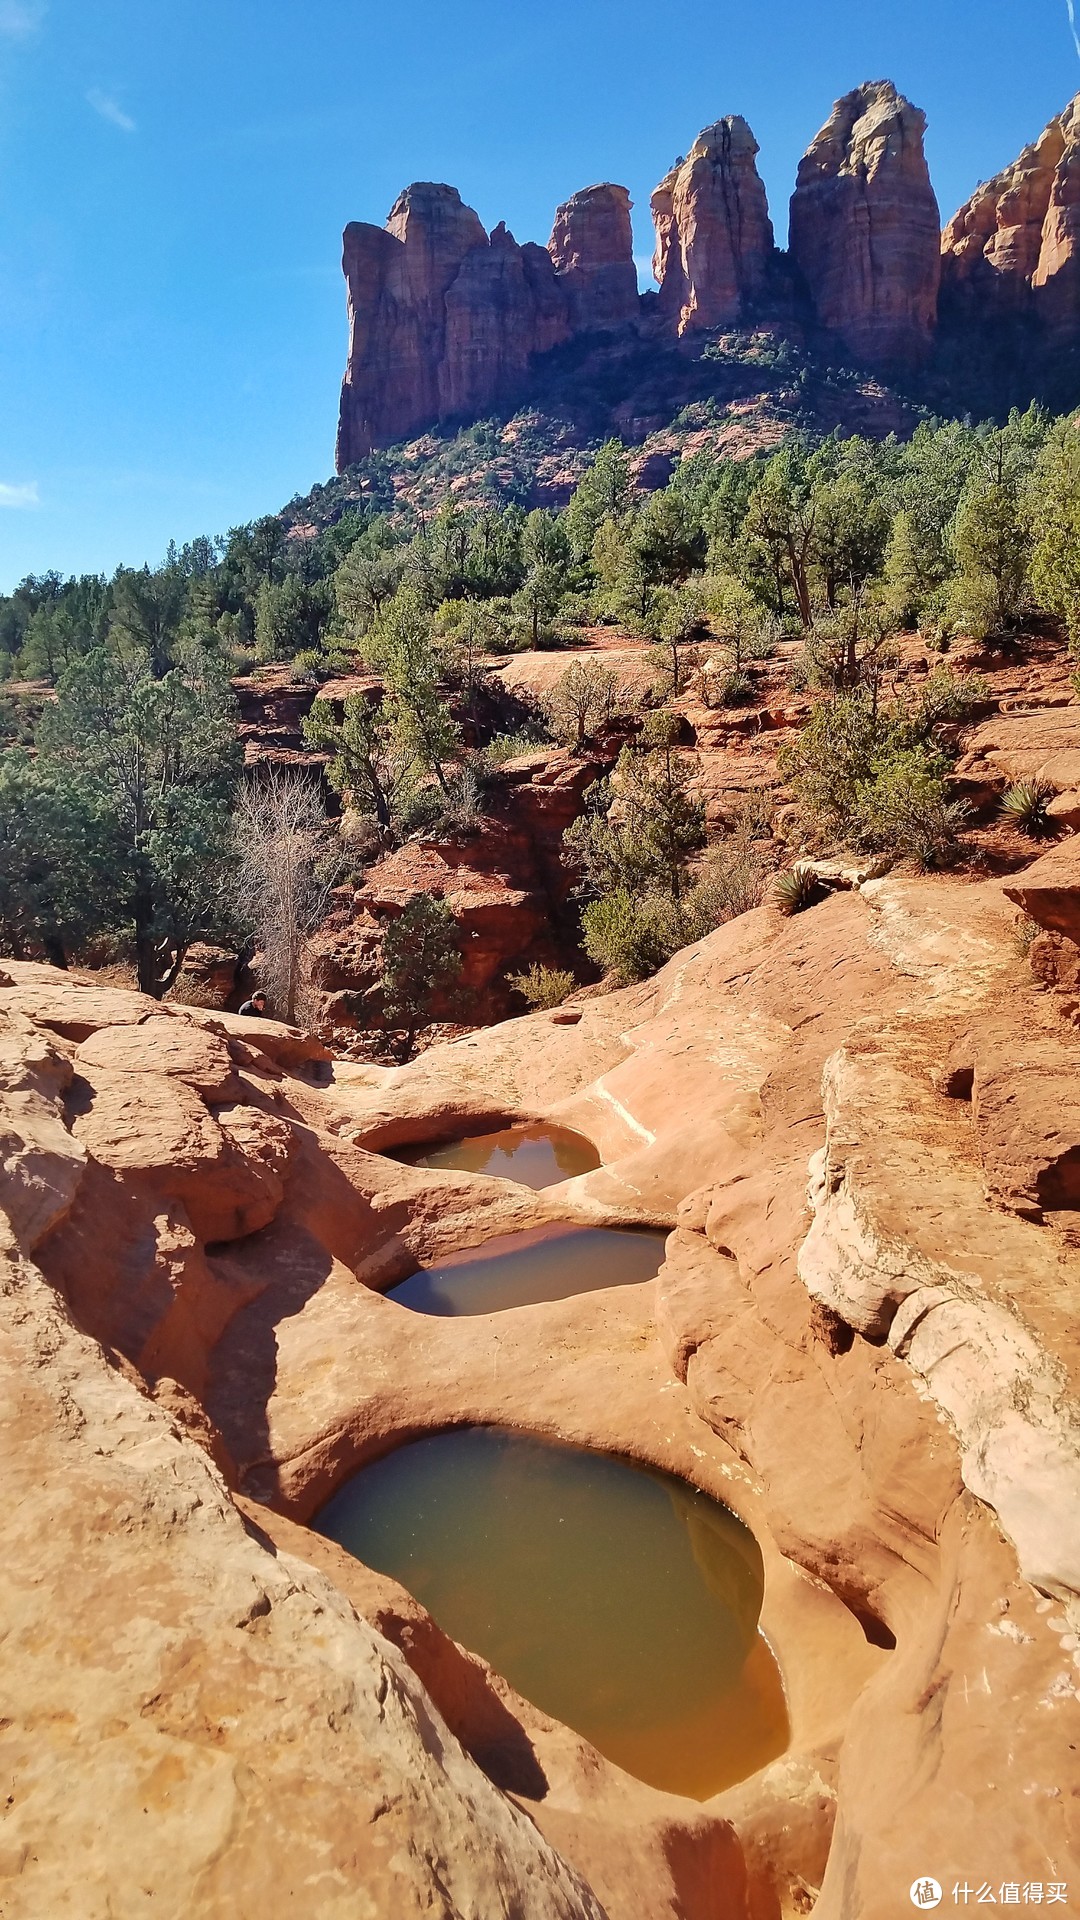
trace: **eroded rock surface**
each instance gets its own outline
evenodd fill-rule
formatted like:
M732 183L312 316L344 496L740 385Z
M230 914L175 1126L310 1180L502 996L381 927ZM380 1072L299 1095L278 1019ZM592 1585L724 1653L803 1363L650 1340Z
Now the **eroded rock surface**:
M1011 164L979 188L949 222L942 237L943 291L966 316L1035 316L1046 321L1052 330L1075 335L1080 266L1080 95Z
M1077 1197L1071 1170L1072 999L1031 976L1001 883L858 876L789 922L765 907L733 921L642 985L478 1032L396 1069L304 1060L302 1038L267 1023L159 1007L14 962L1 993L4 1210L35 1255L0 1293L17 1483L1 1539L16 1684L2 1736L27 1787L8 1854L13 1914L72 1909L75 1860L101 1914L135 1911L133 1887L151 1885L162 1911L224 1913L256 1892L272 1914L326 1873L326 1911L397 1914L607 1914L607 1920L748 1920L815 1910L825 1920L887 1920L917 1874L1025 1881L1080 1871L1074 1728L1078 1689ZM792 1742L782 1759L701 1807L636 1783L444 1637L414 1600L307 1531L307 1523L346 1475L396 1442L460 1422L493 1423L608 1449L678 1472L743 1515L761 1544L767 1579L762 1625L785 1678ZM656 1281L466 1320L414 1315L383 1292L422 1261L553 1219L672 1229ZM563 1124L595 1141L602 1166L548 1190L397 1164L380 1149L520 1118ZM256 1167L277 1185L265 1224L213 1238L229 1187ZM161 1848L113 1847L152 1803ZM164 1152L164 1088L178 1137Z
M684 160L674 167L655 190L651 203L656 232L654 274L660 286L659 305L665 316L675 321L679 334L731 324L743 317L762 293L775 248L764 185L756 169L757 141L741 116L728 116L701 132Z
M916 362L927 355L935 330L940 272L939 215L924 153L925 116L887 81L864 84L841 99L802 159L791 205L790 252L807 285L819 324L838 335L855 357L874 362Z

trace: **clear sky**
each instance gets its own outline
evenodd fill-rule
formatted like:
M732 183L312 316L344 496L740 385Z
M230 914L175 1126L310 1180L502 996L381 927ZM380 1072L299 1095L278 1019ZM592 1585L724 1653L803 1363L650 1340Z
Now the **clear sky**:
M630 186L644 283L651 246L648 193L704 123L740 111L754 128L779 240L798 158L838 95L865 79L890 77L929 113L928 155L944 216L1020 150L1080 87L1080 66L1064 0L607 0L4 0L0 0L0 590L30 570L99 570L160 559L171 535L181 540L269 512L329 473L346 336L339 235L347 219L382 221L401 186L418 177L453 182L489 227L504 217L518 239L547 240L554 206L576 188L608 178Z

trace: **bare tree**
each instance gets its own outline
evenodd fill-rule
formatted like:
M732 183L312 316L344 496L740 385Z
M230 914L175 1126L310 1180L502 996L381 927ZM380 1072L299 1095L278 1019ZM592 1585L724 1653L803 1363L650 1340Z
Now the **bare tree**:
M580 751L589 737L605 724L619 704L622 692L617 674L590 661L575 660L560 675L544 703L549 725L557 740Z
M321 922L340 871L340 860L318 786L309 775L295 769L271 767L243 786L233 819L239 856L238 905L240 914L253 931L261 953L261 982L280 1018L294 1024L303 1010L303 953L305 940Z

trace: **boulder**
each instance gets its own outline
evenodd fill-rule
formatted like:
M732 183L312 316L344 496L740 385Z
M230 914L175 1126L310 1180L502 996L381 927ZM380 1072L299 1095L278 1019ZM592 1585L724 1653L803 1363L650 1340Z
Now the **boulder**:
M755 165L759 147L745 119L729 115L703 130L685 159L672 168L654 192L651 203L656 235L654 274L660 285L659 306L681 334L737 322L761 293L775 249L765 190Z
M1071 835L1052 847L1023 871L1004 882L1004 893L1041 927L1064 934L1071 940L1080 943L1080 838Z
M201 1099L181 1082L153 1072L107 1073L85 1064L73 1091L77 1106L71 1127L76 1139L92 1159L163 1202L181 1202L197 1237L204 1242L230 1240L255 1232L273 1219L283 1196L282 1171L290 1133L287 1123L265 1114L251 1115L262 1124L257 1143L250 1135L239 1144L207 1111Z
M1019 1040L1015 1034L989 1034L979 1039L971 1097L976 1136L990 1195L1011 1211L1037 1220L1044 1212L1074 1211L1080 1203L1080 1047L1052 1037Z
M151 1073L177 1079L207 1100L228 1100L239 1090L239 1079L225 1039L174 1017L151 1018L138 1026L106 1028L95 1032L75 1050L76 1069L103 1069L125 1073Z
M889 82L866 83L842 98L802 159L791 204L790 248L822 328L837 335L853 356L872 365L915 363L926 356L934 336L940 275L940 219L924 153L925 116Z

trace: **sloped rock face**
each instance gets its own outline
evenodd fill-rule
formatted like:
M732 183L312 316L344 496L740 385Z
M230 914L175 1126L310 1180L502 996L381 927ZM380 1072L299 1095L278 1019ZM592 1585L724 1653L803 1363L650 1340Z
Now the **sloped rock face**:
M470 250L445 295L445 337L438 369L438 417L475 415L491 403L494 397L515 392L525 375L532 355L557 345L567 335L567 303L546 250L530 243L520 247L502 222L483 243Z
M346 466L381 441L402 438L439 415L439 374L445 351L446 296L470 250L487 245L487 234L475 213L464 205L456 189L438 183L416 183L405 190L392 209L385 229L355 222L345 230L343 263L348 289L350 336L349 359L343 392L338 466Z
M634 319L638 308L637 273L634 265L629 193L623 186L606 183L583 189L558 208L548 250L567 299L570 327L573 332L607 331L624 326Z
M744 118L729 115L701 132L684 160L666 175L651 198L656 235L654 274L660 285L659 308L680 334L722 326L740 320L761 294L775 249L765 190L756 167L757 143Z
M1041 319L1054 332L1077 333L1080 292L1080 99L1079 95L1014 162L977 191L949 222L942 237L942 292L956 313L968 316L1017 316Z
M8 1470L0 1592L5 1638L4 1759L17 1790L7 1801L0 1899L11 1920L66 1914L98 1920L151 1908L166 1915L291 1914L312 1906L329 1920L439 1912L559 1920L604 1920L599 1903L525 1817L463 1752L402 1657L324 1577L247 1526L210 1461L70 1320L41 1276L9 1245L0 1252L0 1431Z
M836 334L855 357L871 364L916 363L929 352L935 329L940 272L940 219L924 153L925 116L886 81L865 84L842 98L801 161L791 206L790 253L805 280L820 326Z

